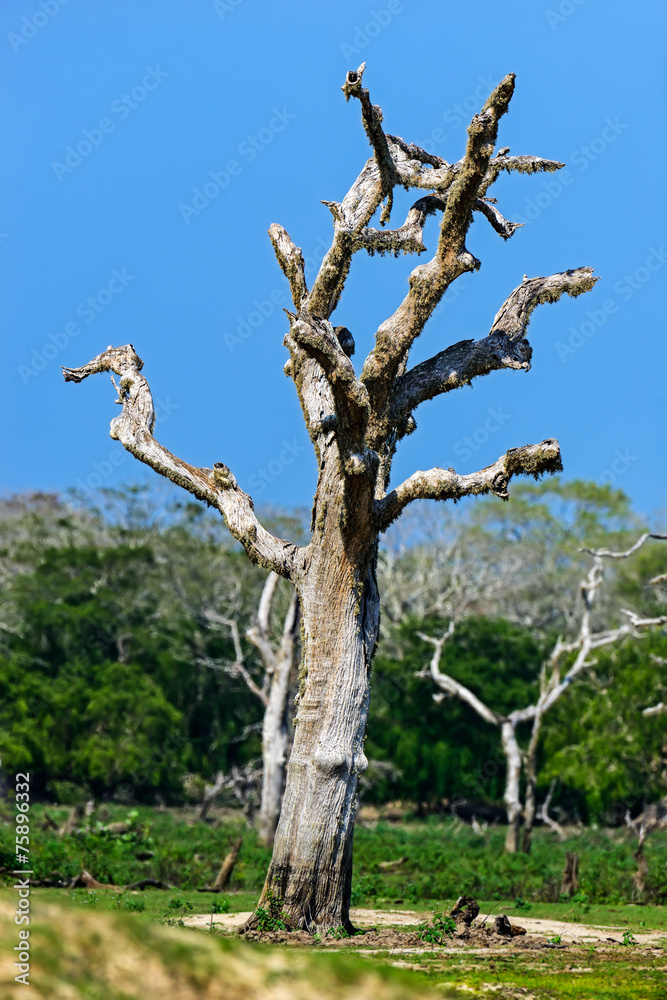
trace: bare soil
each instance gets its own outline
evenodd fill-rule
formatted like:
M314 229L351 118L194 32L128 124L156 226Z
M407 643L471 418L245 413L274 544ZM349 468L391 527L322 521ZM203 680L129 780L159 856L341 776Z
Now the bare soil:
M472 927L459 926L446 950L458 951L462 948L528 950L594 943L622 944L624 928L589 925L552 920L521 917L520 921L511 923L514 929L520 926L527 933L510 937L499 935L493 929L494 915L479 914ZM423 943L416 928L428 915L414 911L397 910L353 909L350 914L353 923L362 933L348 938L323 937L320 941L305 931L260 933L255 931L248 934L247 939L274 943L379 950L387 949L416 951L431 950L431 946ZM208 928L211 923L229 933L241 932L250 915L250 911L232 914L196 915L184 918L184 924L191 927ZM637 944L649 946L665 939L664 933L648 932L634 934Z

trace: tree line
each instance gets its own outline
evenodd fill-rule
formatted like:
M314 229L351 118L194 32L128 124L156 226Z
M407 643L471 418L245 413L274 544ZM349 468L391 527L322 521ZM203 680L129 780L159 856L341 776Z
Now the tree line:
M293 590L286 581L273 580L267 601L267 573L250 564L223 527L197 505L156 499L155 493L132 488L102 494L96 507L75 499L37 493L7 499L0 507L0 753L4 775L29 769L35 794L70 803L84 796L173 803L223 787L253 808L260 807L263 722L275 669L261 643L280 653L293 605ZM380 803L401 798L421 811L445 808L491 817L503 815L507 767L497 730L459 698L437 688L428 674L436 640L452 631L440 648L438 669L503 717L539 700L541 672L559 636L566 642L579 628L579 582L587 566L580 547L628 548L644 527L621 492L590 484L555 481L517 488L510 505L482 501L451 516L428 506L386 534L378 569L383 596L381 636L371 681L373 699L365 751L371 763L360 788L363 801ZM543 802L551 788L551 814L563 820L620 822L663 794L667 765L664 715L644 711L667 700L667 638L661 626L596 651L594 660L543 718L535 762L537 801ZM595 630L619 628L624 607L648 619L665 611L661 582L649 584L667 569L667 547L647 545L611 570L591 612ZM299 688L298 651L290 656L279 760L286 758ZM302 515L271 512L264 520L295 535L304 530ZM525 721L516 731L527 748L531 726ZM575 658L564 658L563 677Z

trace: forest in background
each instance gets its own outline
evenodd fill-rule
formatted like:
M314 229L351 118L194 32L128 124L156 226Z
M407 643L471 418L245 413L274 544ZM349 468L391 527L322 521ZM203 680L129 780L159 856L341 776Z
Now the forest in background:
M261 705L238 672L232 633L221 621L237 623L247 673L260 677L262 668L244 632L254 621L266 574L249 563L218 518L194 504L173 502L170 494L132 487L100 494L94 505L80 497L33 494L9 498L0 504L0 754L3 776L29 770L34 795L73 805L87 797L119 801L179 803L196 796L219 772L239 778L228 787L252 811L261 763ZM424 503L388 533L381 550L382 632L374 667L366 753L371 763L360 790L365 803L412 802L417 810L470 808L480 816L501 816L505 763L497 730L455 698L435 699L432 681L416 675L426 667L434 650L419 634L438 638L454 619L458 627L443 649L441 668L502 714L531 703L539 691L540 670L557 637L577 629L580 583L591 563L580 547L628 548L646 528L621 492L591 483L552 481L515 487L510 503L481 500L450 513ZM543 801L553 783L552 810L562 821L617 823L663 795L667 770L667 738L663 716L642 716L643 709L667 699L667 637L663 628L602 650L545 718L538 753L538 800ZM647 583L667 570L667 545L650 542L631 559L609 566L593 615L596 628L617 627L624 607L648 616L665 613L665 589ZM273 511L267 517L273 531L299 541L306 537L304 514ZM272 610L277 634L291 599L289 584L282 582Z

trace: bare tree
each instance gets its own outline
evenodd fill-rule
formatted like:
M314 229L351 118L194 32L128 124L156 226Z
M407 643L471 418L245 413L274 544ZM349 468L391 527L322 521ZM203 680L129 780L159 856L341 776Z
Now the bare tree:
M530 851L531 834L536 814L537 751L543 718L579 675L595 662L589 655L595 650L618 642L628 636L639 636L643 629L665 624L667 617L645 618L625 609L626 621L615 629L592 631L591 620L594 602L604 582L603 562L605 558L614 560L628 558L650 538L663 539L667 536L645 533L626 552L614 552L604 549L581 549L594 558L591 569L579 586L582 608L578 633L572 641L565 641L559 637L540 673L540 691L536 702L505 715L492 709L464 685L440 670L440 661L444 644L454 634L455 624L452 620L444 635L439 640L419 632L419 638L435 646L429 668L420 672L420 676L430 677L442 693L434 696L438 701L448 695L457 697L474 709L481 719L500 728L502 747L506 760L506 780L504 797L508 824L505 848L509 854L519 850L519 834L522 812L524 821L523 851ZM521 748L517 735L518 725L528 722L532 724L529 742L525 751ZM526 781L525 803L522 809L520 790L522 769ZM564 664L573 656L574 660L563 676Z
M358 777L368 767L363 747L370 696L369 677L379 629L379 597L376 579L378 538L411 502L422 499L451 500L490 492L505 500L514 475L539 475L561 470L560 448L555 439L511 449L486 468L466 476L440 466L416 473L389 490L391 466L398 442L415 428L413 412L420 404L498 369L529 370L532 351L524 336L536 305L591 290L595 280L589 267L523 280L501 306L486 337L458 342L410 369L409 351L452 281L481 265L465 245L474 212L486 218L501 238L508 239L518 227L505 219L487 192L502 171L531 173L561 169L561 163L532 156L510 156L508 147L494 153L499 121L508 108L514 89L514 74L505 77L470 123L465 155L452 164L382 130L382 114L362 85L363 66L347 74L343 94L360 102L362 122L373 152L342 202L326 202L333 216L333 240L310 290L306 284L303 255L282 226L273 223L268 231L279 263L289 281L294 307L285 341L290 355L284 370L294 382L317 459L318 475L309 543L301 547L273 536L257 519L252 502L224 463L197 469L171 453L153 438L154 406L142 362L131 345L109 348L83 367L64 370L65 379L78 382L97 372L113 372L119 376L118 401L123 411L112 421L111 434L140 460L218 510L252 561L291 580L298 592L303 622L302 688L282 810L262 900L269 891L280 896L292 925L322 931L341 926L349 930L353 830ZM423 227L429 215L441 215L437 248L429 261L413 269L405 298L379 328L359 376L350 361L355 341L347 327L331 325L355 252L424 253ZM395 186L423 190L401 226L390 231L368 227L383 202L380 225L389 222Z
M208 665L242 679L251 693L258 698L264 709L262 725L262 788L257 823L260 840L268 846L272 846L280 812L290 740L288 706L291 683L296 673L300 616L298 598L294 592L285 616L280 641L276 644L271 641L270 618L280 577L274 571L268 575L262 591L255 621L246 632L246 637L257 649L263 665L263 676L259 684L246 664L236 617L224 616L209 610L202 612L209 623L223 627L231 633L235 654L234 662L225 663L203 658Z

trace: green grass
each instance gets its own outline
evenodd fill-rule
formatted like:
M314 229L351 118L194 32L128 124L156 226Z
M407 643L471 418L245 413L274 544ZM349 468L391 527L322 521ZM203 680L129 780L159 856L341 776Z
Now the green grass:
M546 831L537 831L531 855L503 855L504 831L499 827L479 836L458 821L433 820L398 824L379 823L374 829L359 826L355 833L355 870L352 905L384 909L410 909L421 915L464 894L476 897L483 912L505 912L516 922L529 917L614 927L612 936L620 940L624 929L635 934L650 930L667 931L667 835L653 835L646 850L649 869L648 890L643 900L636 899L633 880L635 842L625 829L588 830L562 844ZM228 816L215 825L197 822L192 812L137 807L131 832L115 838L100 830L63 837L43 826L44 808L36 804L31 810L31 859L35 878L71 878L85 868L99 881L121 885L144 878L158 878L173 885L175 889L122 893L112 890L33 889L33 900L37 907L68 909L74 921L122 921L146 935L158 924L171 924L190 941L193 933L177 926L188 915L253 910L269 863L269 851L262 847L241 816ZM436 995L530 997L587 1000L651 1000L667 996L664 950L604 945L593 948L573 947L514 953L511 949L477 955L465 952L445 955L437 947L422 954L377 956L380 964L402 962L413 970L412 987L401 996L415 996L421 987L435 987ZM11 872L14 867L13 830L9 816L0 816L0 863L6 888L0 892L0 903L8 913L14 902ZM196 891L213 880L230 843L242 832L244 840L230 889L221 895ZM566 849L579 854L580 892L573 900L558 900ZM108 821L124 820L129 811L123 806L108 807ZM409 860L389 874L379 864L405 856ZM68 812L50 807L47 811L60 823Z
M41 903L52 904L79 911L107 912L126 914L142 919L175 925L183 918L193 914L230 913L252 911L258 899L258 893L242 893L220 894L150 889L121 893L109 889L91 890L83 889L35 888L31 893ZM15 892L10 888L0 889L0 900L13 902Z
M534 997L543 1000L650 1000L664 1000L667 990L664 956L644 950L620 948L602 950L589 948L496 954L488 956L467 954L442 956L435 953L409 957L405 964L420 971L423 982L450 990L457 996L468 998L472 995L505 998Z
M373 830L359 825L355 832L354 875L352 895L353 906L399 906L424 909L464 894L507 906L520 898L534 906L559 902L559 889L567 850L578 852L581 902L573 913L591 921L587 908L599 905L615 907L630 903L667 904L667 834L655 833L645 847L649 870L646 892L638 899L633 882L635 840L625 828L610 830L589 829L561 844L547 831L537 830L531 854L504 855L504 829L492 828L482 837L458 821L432 819L399 824L379 823ZM84 868L100 882L122 885L145 878L160 879L189 894L212 882L231 843L242 831L244 839L230 889L254 896L261 890L271 853L259 844L254 830L247 827L242 815L229 817L217 824L198 823L193 812L136 807L132 830L118 838L98 830L62 837L43 826L44 807L36 804L31 810L31 860L35 879L55 877L70 880ZM9 881L15 862L11 816L0 814L0 876ZM127 818L127 807L107 806L108 822ZM397 870L387 873L379 863L405 856L409 859ZM67 817L67 810L50 808L48 812L59 824Z

